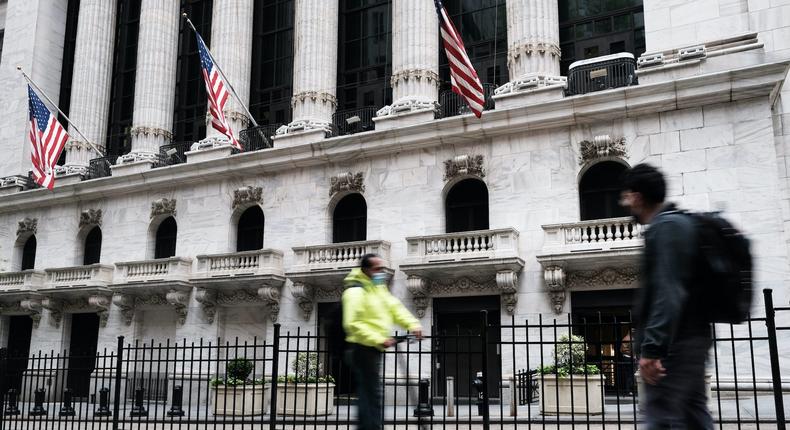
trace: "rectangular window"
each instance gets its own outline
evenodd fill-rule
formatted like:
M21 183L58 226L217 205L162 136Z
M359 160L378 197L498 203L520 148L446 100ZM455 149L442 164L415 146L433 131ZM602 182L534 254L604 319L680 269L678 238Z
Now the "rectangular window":
M290 99L292 95L294 14L294 0L254 0L253 29L252 66L250 97L250 111L260 125L271 125L273 130L278 126L291 121Z
M107 156L112 158L131 152L131 139L130 130L132 126L138 37L141 6L141 0L119 0L118 4L115 34L115 43L110 96L110 105L106 147Z
M74 60L79 12L80 0L69 0L67 10L63 53L58 106L67 116L69 112L73 73ZM68 125L63 115L58 114L58 120L62 125L68 129ZM61 154L58 164L62 166L65 162L65 149Z

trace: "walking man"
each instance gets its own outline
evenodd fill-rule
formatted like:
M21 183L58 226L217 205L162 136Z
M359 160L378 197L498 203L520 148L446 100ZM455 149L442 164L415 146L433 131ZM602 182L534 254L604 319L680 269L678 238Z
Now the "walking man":
M358 430L379 430L383 427L382 404L382 392L380 384L380 373L382 352L396 343L390 334L394 324L398 324L415 334L418 338L422 338L422 330L419 322L388 289L387 285L389 276L384 270L384 263L382 258L374 254L367 254L361 258L360 268L353 269L345 279L345 290L342 297L343 328L346 334L346 340L350 346L346 354L356 380L358 400Z
M704 378L706 361L711 343L711 327L702 311L704 304L699 294L694 294L695 260L698 248L694 222L691 217L678 211L674 204L665 203L666 185L662 172L647 164L638 164L624 174L621 202L641 224L649 225L644 235L645 243L642 265L642 284L637 296L634 312L637 326L635 347L639 362L640 375L645 382L645 393L639 393L645 402L646 423L649 430L666 429L713 430L712 418L708 410Z

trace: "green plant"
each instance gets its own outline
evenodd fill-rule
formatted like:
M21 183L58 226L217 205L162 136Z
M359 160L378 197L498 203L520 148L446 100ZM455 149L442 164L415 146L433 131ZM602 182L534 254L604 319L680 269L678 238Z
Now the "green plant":
M334 383L335 381L331 375L324 375L323 370L323 363L320 361L318 353L312 352L299 352L291 364L291 368L294 373L278 377L278 382L297 383Z
M555 374L559 377L567 377L572 374L591 375L595 375L600 373L600 369L595 365L585 363L586 347L585 339L581 336L573 335L562 335L558 340L553 354L554 358L554 364L541 367L537 370L542 374Z
M248 384L255 385L260 385L268 382L261 379L257 379L249 380L248 378L253 370L254 366L252 362L245 358L237 358L228 362L226 366L226 374L224 378L215 378L210 381L211 387L216 387L222 385L234 387Z

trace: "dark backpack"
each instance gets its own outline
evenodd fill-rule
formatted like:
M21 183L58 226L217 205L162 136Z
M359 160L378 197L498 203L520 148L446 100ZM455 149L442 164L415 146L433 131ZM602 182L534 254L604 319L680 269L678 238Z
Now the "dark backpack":
M705 316L710 323L742 323L748 318L753 298L752 271L752 259L749 241L744 234L716 212L694 213L686 212L695 221L698 241L698 265L695 276L695 283L699 285L700 298L704 304Z

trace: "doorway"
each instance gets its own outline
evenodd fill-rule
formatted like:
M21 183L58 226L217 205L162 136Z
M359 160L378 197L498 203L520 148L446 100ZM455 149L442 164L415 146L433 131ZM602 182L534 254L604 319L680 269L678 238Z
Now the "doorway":
M473 387L472 382L478 372L482 371L483 352L481 339L482 329L481 310L488 310L487 350L488 368L488 390L490 398L498 398L501 378L501 362L498 344L500 339L500 296L478 296L476 297L436 298L433 302L434 315L433 342L434 395L439 396L451 395L454 393L446 393L446 377L453 377L455 381L456 393L457 398L471 398L477 396L477 392Z
M8 358L6 371L7 373L7 384L6 389L16 389L18 393L21 391L24 372L27 370L31 342L33 321L29 316L25 315L9 316Z
M317 304L317 315L318 331L321 337L321 344L318 349L326 356L320 358L324 366L324 373L332 376L335 381L335 395L348 394L353 393L355 386L353 376L349 367L344 358L344 353L348 346L345 340L345 332L342 326L342 309L341 302L326 302Z
M99 316L94 313L82 313L78 314L72 314L72 318L67 379L67 387L72 389L74 398L87 398L90 392L90 378L95 368L99 325Z

